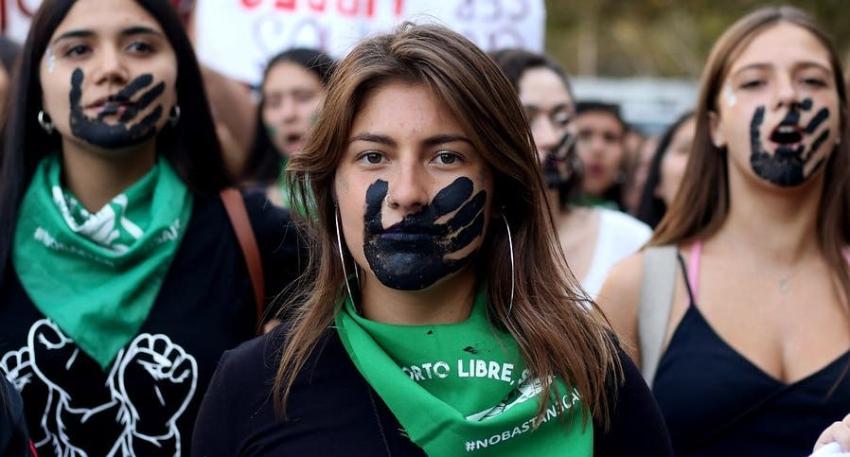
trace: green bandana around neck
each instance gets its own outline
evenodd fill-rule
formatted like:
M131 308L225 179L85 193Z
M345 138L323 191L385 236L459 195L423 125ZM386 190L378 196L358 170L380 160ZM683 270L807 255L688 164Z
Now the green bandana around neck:
M106 370L119 351L135 337L149 313L186 230L193 206L192 195L166 159L161 157L147 174L109 202L95 214L88 212L61 184L61 157L53 153L40 162L22 201L12 249L12 263L25 290L40 312L52 320L87 354Z
M359 371L390 409L412 441L432 456L590 456L593 452L592 421L582 422L587 412L576 391L557 380L552 386L557 388L557 403L549 402L544 416L537 418L541 385L540 380L530 378L516 341L507 333L496 329L490 324L486 310L486 296L482 291L476 298L471 314L467 320L456 324L426 325L394 325L371 321L360 316L348 298L336 316L336 327L346 351Z

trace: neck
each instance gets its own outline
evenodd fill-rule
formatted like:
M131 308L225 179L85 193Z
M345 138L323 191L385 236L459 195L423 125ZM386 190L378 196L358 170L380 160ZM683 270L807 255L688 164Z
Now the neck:
M468 267L462 271L424 290L418 291L402 291L389 288L380 283L373 275L367 272L361 292L361 306L364 317L373 321L393 324L414 325L444 324L461 322L469 317L475 299L475 275L472 268Z
M772 262L793 264L810 254L819 255L820 251L817 234L817 219L823 191L823 174L812 177L810 182L804 183L800 188L781 191L774 189L765 190L765 184L754 182L738 173L730 173L729 192L735 197L730 199L730 209L726 220L717 234L712 237L713 244L724 245L741 255L742 251L750 255L764 257Z
M132 149L118 152L97 150L63 138L62 152L63 166L63 176L67 187L75 197L88 211L95 213L113 198L144 176L154 165L156 158L155 140L150 140Z

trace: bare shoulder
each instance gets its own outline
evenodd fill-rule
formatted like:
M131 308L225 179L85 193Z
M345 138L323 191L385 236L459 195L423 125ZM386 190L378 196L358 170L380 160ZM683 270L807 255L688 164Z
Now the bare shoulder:
M643 277L643 252L638 252L624 259L615 265L610 271L597 298L597 302L623 343L627 353L634 359L635 363L639 365L638 308L640 300L640 294Z

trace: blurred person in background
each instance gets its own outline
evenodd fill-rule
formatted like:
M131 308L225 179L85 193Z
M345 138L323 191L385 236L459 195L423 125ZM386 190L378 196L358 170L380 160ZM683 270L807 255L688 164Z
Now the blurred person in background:
M662 219L668 207L672 202L678 190L687 165L694 138L696 123L693 113L689 112L683 115L667 128L658 141L656 150L651 157L646 179L641 194L641 198L637 216L640 220L654 228Z
M335 61L326 54L314 49L296 48L282 52L271 59L266 67L260 87L261 99L257 114L258 120L254 141L246 168L246 176L242 179L252 186L262 187L270 201L279 206L288 207L290 203L289 190L283 178L283 172L289 158L302 149L317 117L326 93L325 87L330 76Z
M573 273L592 297L596 296L610 268L624 258L636 252L652 236L649 227L624 213L598 206L578 206L582 188L583 168L577 156L572 137L569 132L575 111L575 100L566 74L558 64L545 56L518 49L507 49L495 52L493 56L516 90L529 122L543 173L546 179L549 208L552 212L561 245Z
M840 60L829 38L808 14L791 7L766 7L743 17L727 29L713 47L703 73L697 108L693 147L680 188L647 248L614 268L598 299L621 337L629 342L665 416L677 456L761 455L777 457L807 455L821 431L850 412L850 334L848 246L850 238L850 146L847 97Z
M652 157L655 153L655 149L658 145L658 135L649 135L640 143L629 159L629 164L627 168L626 181L623 191L623 203L626 208L626 212L636 217L640 203L640 199L643 194L643 187L646 182L646 178L649 173L649 165L652 161Z
M287 232L288 212L268 204L263 194L245 195L223 191L230 183L215 134L194 51L169 0L45 0L35 15L21 53L0 169L0 372L22 393L30 435L40 455L188 455L191 431L203 392L222 353L256 334L264 303L297 274L293 231ZM248 252L240 248L246 232L252 237L261 280L255 283ZM241 208L242 217L228 214Z
M625 146L626 125L621 116L619 105L595 101L581 101L576 104L576 114L573 128L576 138L576 149L584 170L582 204L593 206L601 206L612 209L621 210L625 209L622 199L625 180L626 153Z

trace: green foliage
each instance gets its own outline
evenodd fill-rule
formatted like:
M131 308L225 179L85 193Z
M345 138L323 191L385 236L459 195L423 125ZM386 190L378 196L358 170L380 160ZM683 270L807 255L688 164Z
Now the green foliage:
M758 0L546 0L547 14L546 42L549 54L565 65L572 74L611 76L652 76L697 78L713 43L725 29L741 16L761 6L772 5L777 3ZM801 7L814 15L835 40L838 49L846 56L850 57L850 0L791 0L784 3Z

